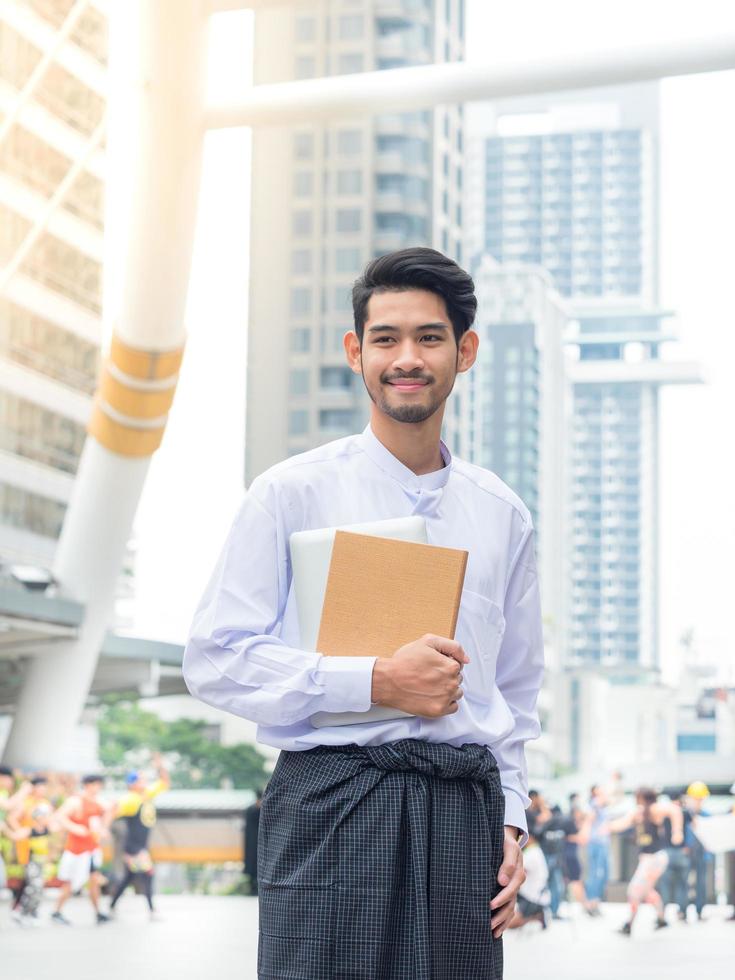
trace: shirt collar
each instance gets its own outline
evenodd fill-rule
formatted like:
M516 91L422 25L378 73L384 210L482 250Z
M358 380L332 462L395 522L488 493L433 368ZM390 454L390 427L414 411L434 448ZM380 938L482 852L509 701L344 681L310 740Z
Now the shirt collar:
M452 456L446 444L440 440L440 451L445 464L441 469L429 473L418 475L408 468L387 449L374 434L369 423L358 438L359 444L368 457L387 474L398 481L405 488L417 492L425 490L435 490L444 487L448 481L452 467Z

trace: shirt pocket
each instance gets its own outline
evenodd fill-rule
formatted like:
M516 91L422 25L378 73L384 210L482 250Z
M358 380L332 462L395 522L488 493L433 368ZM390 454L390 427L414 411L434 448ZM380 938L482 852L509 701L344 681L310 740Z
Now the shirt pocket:
M505 621L503 613L499 606L491 600L478 593L464 588L461 599L460 609L455 636L471 660L463 669L465 694L471 696L489 698L494 684L496 663L505 630Z

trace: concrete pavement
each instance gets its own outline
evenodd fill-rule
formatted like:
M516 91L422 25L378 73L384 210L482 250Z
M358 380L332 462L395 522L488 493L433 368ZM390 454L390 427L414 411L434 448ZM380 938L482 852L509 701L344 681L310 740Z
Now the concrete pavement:
M159 896L160 922L149 923L143 898L129 893L121 902L117 920L105 926L94 926L91 907L86 899L73 899L67 908L72 928L49 923L50 904L44 906L42 927L21 930L10 922L7 902L0 903L0 974L3 980L143 980L256 980L257 901L249 897ZM572 908L568 921L553 923L547 931L529 930L509 935L505 942L505 980L692 980L693 975L718 980L732 976L735 963L735 922L724 921L729 910L708 907L706 922L672 923L671 928L654 933L651 911L644 908L632 939L615 933L625 916L624 906L607 905L602 918L591 921Z

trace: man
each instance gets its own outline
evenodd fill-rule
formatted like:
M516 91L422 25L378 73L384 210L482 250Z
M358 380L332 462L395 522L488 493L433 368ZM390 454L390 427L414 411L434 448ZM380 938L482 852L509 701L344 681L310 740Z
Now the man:
M550 904L549 873L544 853L534 833L534 826L529 826L528 834L529 838L523 853L526 878L519 890L516 910L509 926L510 929L520 928L532 921L538 921L544 930L546 926L546 910Z
M104 829L104 820L109 809L99 802L98 797L103 785L103 778L98 775L88 775L83 778L81 793L70 796L57 811L55 821L59 827L67 831L67 840L59 864L57 877L62 882L52 920L59 924L70 925L70 921L63 915L62 910L72 893L79 892L89 881L89 896L95 912L97 925L108 921L108 917L101 912L99 905L100 892L103 879L100 871L102 860L100 844Z
M6 887L6 841L9 848L10 842L22 839L25 835L12 830L5 820L6 816L20 806L31 791L30 781L24 780L16 792L15 787L15 777L11 768L3 766L0 769L0 892Z
M656 909L656 929L666 928L668 924L664 916L665 909L662 899L656 888L657 883L666 870L668 861L666 846L665 821L669 819L671 826L669 840L676 846L683 841L683 817L681 809L672 802L659 801L657 791L641 786L636 793L636 809L630 813L609 822L610 832L623 832L630 829L634 830L638 853L638 863L628 886L627 895L630 911L629 919L619 931L626 936L632 936L632 928L641 904L648 903Z
M169 788L170 779L160 756L155 754L153 760L157 770L157 780L149 786L143 774L131 771L126 778L128 792L112 811L112 818L120 818L125 822L126 828L123 849L125 872L114 893L110 907L110 915L114 915L116 905L129 885L137 881L146 899L152 922L157 918L153 902L154 865L148 848L149 835L156 822L155 797Z
M582 880L582 869L579 854L579 846L586 843L585 822L584 816L579 803L579 794L573 792L569 797L569 813L563 820L565 838L562 863L565 881L568 886L572 899L588 910L588 900Z
M707 785L701 781L694 781L687 788L684 800L684 805L690 817L686 827L685 844L689 853L690 867L694 874L695 886L695 905L697 917L701 922L704 917L704 909L707 898L708 878L713 859L713 855L705 849L696 834L697 820L701 817L706 817L710 815L704 802L711 796Z
M281 463L253 481L195 616L184 659L184 676L193 695L258 723L258 741L283 749L262 801L259 844L260 976L343 976L372 978L502 977L502 942L524 876L521 853L528 805L524 743L540 733L535 706L543 669L542 635L532 525L528 509L495 474L453 458L439 438L445 406L457 376L475 363L479 339L472 327L477 306L471 277L455 263L435 250L414 247L373 260L353 289L354 328L343 340L349 366L361 376L373 405L366 430ZM430 543L469 551L456 639L427 634L381 658L321 655L300 648L288 544L292 531L422 515ZM308 720L315 712L365 712L373 702L402 710L412 717L317 728ZM411 602L409 580L397 601ZM354 595L355 617L360 616L360 595Z
M563 868L563 855L566 838L570 830L569 819L563 815L559 805L549 809L544 799L537 792L536 797L537 808L534 820L533 796L529 822L529 834L533 822L535 836L545 859L548 875L548 885L550 896L550 907L553 920L561 920L560 907L565 891ZM526 856L527 849L524 849L524 866L528 874Z
M244 853L244 863L243 868L244 874L248 876L250 887L250 895L258 896L258 873L257 860L260 814L263 791L258 788L255 802L244 811L244 831L243 835Z
M609 877L610 861L609 802L605 789L598 785L593 785L590 790L589 807L586 821L587 833L587 865L586 892L588 903L587 908L588 914L595 917L600 915L600 903L604 900Z
M48 799L48 783L45 776L37 775L30 780L31 787L18 807L8 814L7 822L11 832L15 835L17 859L24 869L23 882L15 897L13 908L13 921L22 926L35 926L40 924L39 912L43 897L44 879L44 869L48 858L49 838L52 828L53 808Z
M673 828L670 817L666 817L664 821L664 838L666 846L667 860L667 868L660 880L659 891L662 897L665 909L667 904L676 903L678 907L678 917L680 921L687 923L687 912L689 901L689 887L688 883L690 867L689 854L686 842L691 816L684 807L682 799L678 798L672 801L676 807L682 810L683 826L683 836L677 844L672 843Z

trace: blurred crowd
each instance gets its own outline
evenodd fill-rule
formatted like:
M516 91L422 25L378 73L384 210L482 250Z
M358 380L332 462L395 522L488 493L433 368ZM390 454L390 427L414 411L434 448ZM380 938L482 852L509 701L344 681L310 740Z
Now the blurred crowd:
M151 917L155 915L153 896L154 870L148 846L149 834L156 822L155 797L169 787L169 776L159 756L154 759L156 779L149 781L143 772L128 772L124 779L125 789L113 799L100 798L106 779L98 773L79 778L61 774L26 774L0 766L0 894L9 892L12 922L24 928L42 925L41 907L45 888L55 886L57 891L50 922L64 927L71 924L63 910L71 895L87 890L96 922L101 925L113 919L116 906L130 885L145 897Z
M546 929L550 921L562 919L561 902L574 903L592 918L602 915L601 904L606 898L611 875L611 858L614 835L623 835L635 854L635 865L627 881L628 917L619 932L630 937L641 905L651 905L655 911L654 929L667 929L672 921L689 922L691 908L698 921L704 918L714 858L699 838L710 813L706 805L711 793L705 782L695 781L674 798L662 798L655 790L643 786L636 791L634 808L626 801L620 774L616 774L607 785L592 785L585 801L576 793L569 796L567 809L549 803L539 791L530 790L531 804L527 812L529 840L523 852L527 879L521 889L513 929L536 922ZM733 905L730 921L735 921L735 850L726 854L729 885L728 901Z

